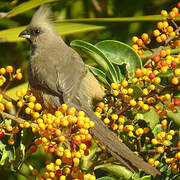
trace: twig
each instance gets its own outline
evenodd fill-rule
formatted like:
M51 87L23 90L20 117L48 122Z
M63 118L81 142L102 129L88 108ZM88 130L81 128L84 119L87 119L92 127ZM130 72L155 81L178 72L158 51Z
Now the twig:
M157 153L157 150L155 149L152 149L148 150L142 150L138 153L143 154L153 154ZM173 151L177 151L180 149L177 147L174 147L170 148L166 148L164 151L166 152Z
M2 116L13 120L20 124L23 124L26 120L23 119L19 117L16 117L12 115L5 112L0 112L0 113ZM37 124L33 123L30 123L32 127L36 128Z
M170 35L165 42L165 45L164 46L160 46L154 53L152 53L151 57L148 59L144 65L144 67L147 67L151 62L153 57L160 54L159 53L162 49L166 48L164 47L167 46L168 43L173 39L174 39L174 37L170 37ZM175 34L176 34L180 31L180 27L179 27L175 30Z
M102 11L102 10L97 0L91 0L92 3L98 13L101 13Z
M8 101L12 102L14 106L15 104L16 106L16 101L10 97L6 94L5 95L5 91L4 93L0 88L0 94L2 94L5 100L6 99Z
M113 157L107 159L96 161L91 167L91 169L94 169L94 167L100 165L113 162L117 160Z

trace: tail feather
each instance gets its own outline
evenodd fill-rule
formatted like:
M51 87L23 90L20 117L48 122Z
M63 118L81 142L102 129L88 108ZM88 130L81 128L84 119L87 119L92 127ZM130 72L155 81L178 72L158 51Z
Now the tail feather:
M80 109L85 111L87 115L91 120L95 122L95 127L91 128L90 131L94 138L98 140L100 143L101 144L106 147L106 148L112 155L113 156L122 163L125 167L134 172L138 172L140 168L141 169L147 173L152 175L154 176L161 173L158 170L139 158L139 157L132 152L126 145L118 140L119 139L115 137L112 131L107 128L104 124L94 113L91 109L90 107L85 107L87 108Z

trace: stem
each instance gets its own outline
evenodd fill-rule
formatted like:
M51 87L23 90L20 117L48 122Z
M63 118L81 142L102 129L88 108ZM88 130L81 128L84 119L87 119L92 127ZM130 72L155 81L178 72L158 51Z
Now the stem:
M2 116L13 120L20 124L23 124L26 120L23 119L9 114L5 112L0 112L0 113ZM35 128L36 128L37 124L33 123L31 123L31 126Z
M10 101L14 104L13 105L17 106L16 105L16 101L10 97L6 94L5 95L5 91L4 93L0 88L0 94L2 94L5 100Z
M148 59L144 65L144 67L147 67L151 62L153 57L159 54L159 52L165 48L165 46L167 46L169 42L173 39L174 39L174 37L170 37L170 35L165 42L165 45L164 46L160 46L154 53L152 53L151 57ZM180 31L180 27L179 27L175 30L175 34L176 34Z
M156 149L151 149L149 150L142 150L141 149L140 154L156 154L157 153ZM177 151L180 149L177 147L171 147L173 148L168 148L163 151L167 152L173 151Z

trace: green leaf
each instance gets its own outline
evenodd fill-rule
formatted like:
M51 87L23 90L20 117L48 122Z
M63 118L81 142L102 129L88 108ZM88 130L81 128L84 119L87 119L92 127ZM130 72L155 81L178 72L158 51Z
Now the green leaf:
M90 66L86 65L87 68L92 72L94 76L108 88L110 89L110 85L108 81L106 80L106 76L104 72L92 66Z
M173 111L168 111L168 112L167 116L172 120L178 125L179 128L180 126L180 112L176 113L171 112Z
M28 83L24 83L22 84L17 86L6 91L6 94L15 100L19 99L18 98L16 95L16 91L21 91L23 89L28 89Z
M151 110L143 114L143 120L144 120L148 123L150 128L153 129L159 122L159 117L155 110L153 109L151 109Z
M105 26L92 25L88 24L72 23L54 23L54 27L55 26L57 30L60 35L66 35L78 33L92 31L101 30L105 28ZM20 33L21 32L26 29L26 26L20 26L22 27L13 28L0 31L0 42L18 42L26 40L24 38L20 38L18 37Z
M96 63L96 64L100 66L100 70L101 68L107 75L109 79L113 82L117 82L118 80L118 76L113 65L112 64L109 60L101 50L95 46L87 42L79 40L75 40L71 42L71 46L77 48L79 51L84 53L93 59Z
M129 86L133 89L133 92L132 97L137 98L142 95L142 90L139 86L133 85Z
M154 135L156 137L158 133L162 131L162 127L161 124L157 124L152 131L152 132Z
M156 76L159 77L169 77L173 75L172 69L170 72L170 70L165 73L161 73L163 72L157 74Z
M17 15L27 11L34 8L39 6L39 5L52 2L56 1L58 0L32 0L22 3L14 8L10 11L8 12L7 17L9 18Z
M107 171L107 172L116 176L124 178L124 180L129 179L132 177L133 173L125 168L125 167L119 165L111 164L113 163L109 163L101 165L95 167L95 169L99 169L99 168L105 171Z
M93 141L95 140L91 140L90 154L87 156L83 156L81 160L80 167L80 168L84 170L88 170L93 164L94 163L93 159L95 158L96 151L98 148L97 144Z
M126 44L119 41L111 40L104 40L106 41L102 41L96 44L96 48L97 46L107 57L111 62L115 64L120 65L126 64L126 68L128 73L130 77L133 77L134 75L134 71L138 68L142 68L142 65L140 57L131 47Z
M97 180L117 180L115 178L107 176L103 176L105 177L98 178Z
M20 146L16 149L15 155L15 159L13 163L14 169L19 169L21 166L24 160L25 154L25 147L21 142Z

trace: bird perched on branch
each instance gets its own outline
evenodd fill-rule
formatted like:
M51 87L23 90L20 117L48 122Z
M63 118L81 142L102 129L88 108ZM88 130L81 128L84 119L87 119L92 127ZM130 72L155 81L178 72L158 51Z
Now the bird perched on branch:
M48 18L50 13L48 6L41 6L37 12L34 15L30 23L27 27L19 36L27 39L30 43L32 51L28 67L29 84L33 93L41 104L46 108L50 110L55 109L64 103L71 107L74 107L79 110L83 110L90 119L96 124L90 131L94 138L98 140L100 144L104 145L109 152L127 168L134 172L138 172L140 168L147 173L153 175L159 174L159 171L147 163L142 160L137 156L124 144L119 141L114 135L94 113L90 107L90 103L93 98L103 98L104 93L95 77L87 70L81 58L78 53L64 43L64 42Z

